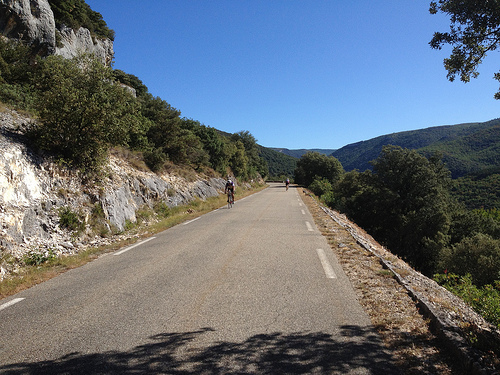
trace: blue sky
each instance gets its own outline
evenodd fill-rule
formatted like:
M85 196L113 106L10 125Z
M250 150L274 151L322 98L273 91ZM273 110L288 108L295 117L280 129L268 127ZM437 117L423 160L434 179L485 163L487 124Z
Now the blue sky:
M487 121L500 116L500 102L492 97L498 89L498 82L491 78L498 69L498 55L492 54L481 65L479 78L465 84L458 80L449 83L442 61L449 56L450 47L439 51L431 49L428 44L434 32L449 30L449 20L443 15L429 15L429 0L104 0L86 0L92 9L102 14L109 27L115 31L115 68L137 76L148 88L150 93L161 98L180 111L182 117L191 118L209 126L231 133L247 129L263 146L291 148L339 148L348 144L390 133L442 125Z

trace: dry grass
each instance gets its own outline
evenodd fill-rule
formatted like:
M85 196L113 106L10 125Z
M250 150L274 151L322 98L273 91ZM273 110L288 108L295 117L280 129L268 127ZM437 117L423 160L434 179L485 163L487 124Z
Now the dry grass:
M360 302L371 319L372 323L379 333L404 374L461 374L460 369L454 367L453 362L440 346L437 338L431 332L429 328L429 322L420 314L416 304L401 285L396 281L392 274L382 267L378 258L359 245L346 230L334 222L319 206L315 200L308 195L301 194L302 198L315 218L315 222L320 230L327 238L332 250L335 254L356 291Z
M172 209L169 216L155 220L154 219L131 226L126 232L111 238L111 242L105 245L95 248L88 248L80 251L75 255L59 257L37 266L27 266L21 267L17 274L6 278L0 282L0 299L7 297L57 276L62 273L74 268L80 267L106 253L112 252L136 242L141 239L146 238L179 224L185 221L190 220L226 205L226 196L223 194L216 197L209 198L204 201L199 199L192 202L187 205L175 207ZM251 188L239 189L235 198L240 199L263 189L265 187L257 185Z

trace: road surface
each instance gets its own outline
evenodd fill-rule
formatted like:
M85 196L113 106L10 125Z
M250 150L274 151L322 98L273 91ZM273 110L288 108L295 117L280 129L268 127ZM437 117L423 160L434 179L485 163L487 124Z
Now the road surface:
M359 303L351 286L324 237L319 233L309 212L294 187L285 192L284 185L272 184L270 188L241 200L237 199L232 210L225 207L167 230L137 244L105 256L37 286L0 301L0 373L19 374L343 374L388 374L397 373Z

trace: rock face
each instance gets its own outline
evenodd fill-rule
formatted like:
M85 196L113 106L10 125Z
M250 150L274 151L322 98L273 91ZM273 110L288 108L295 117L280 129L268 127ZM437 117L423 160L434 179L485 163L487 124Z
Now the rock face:
M31 0L0 0L0 32L8 38L22 40L32 44L35 48L37 53L43 55L53 54L56 50L55 26L54 15L47 0L29 1Z
M96 186L83 185L78 176L34 154L23 141L22 131L31 121L10 110L4 110L0 115L0 262L6 252L18 259L31 250L52 250L59 254L76 252L80 249L95 242L99 234L88 230L96 207L102 214L102 222L110 233L118 233L124 230L128 222L135 223L137 211L146 207L152 208L161 201L169 207L185 204L197 198L205 199L219 194L224 190L225 180L220 178L199 179L195 181L188 181L180 177L167 174L157 175L151 172L139 171L120 158L111 155L106 178ZM61 209L66 209L79 215L88 228L76 239L73 232L61 226ZM5 272L0 263L0 275Z
M112 61L114 54L112 41L108 39L101 40L92 37L89 30L84 28L74 30L63 25L60 30L56 29L54 15L47 0L0 0L0 33L9 38L13 39L22 40L29 43L34 47L37 54L44 56L54 54L60 55L66 58L70 58L82 53L90 53L95 55L100 58L103 63L109 65ZM61 37L60 44L57 46L56 37L56 33L59 33Z
M81 53L88 53L93 54L101 60L103 64L110 65L112 61L114 53L113 46L113 42L109 39L100 40L98 39L93 39L89 30L82 27L76 31L68 27L63 27L59 30L63 46L62 48L56 47L56 54L68 58L74 57Z

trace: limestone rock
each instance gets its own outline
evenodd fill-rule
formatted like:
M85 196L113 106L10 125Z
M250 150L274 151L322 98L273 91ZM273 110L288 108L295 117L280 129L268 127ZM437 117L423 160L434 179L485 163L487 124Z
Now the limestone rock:
M178 176L166 174L160 175L132 168L124 159L111 155L109 160L107 177L96 186L84 185L77 173L65 170L33 153L23 141L22 131L32 120L24 117L11 109L0 113L0 267L6 267L1 261L4 252L19 259L32 250L47 251L52 250L59 254L73 254L88 246L98 246L104 240L88 230L80 236L77 243L74 234L69 230L61 227L59 214L62 208L78 214L86 224L87 230L93 210L97 205L103 208L107 228L119 232L124 230L127 222L136 222L136 212L144 207L152 208L160 201L170 207L185 204L196 198L204 199L224 192L225 180L221 178L199 179L195 181L188 181Z
M57 31L53 12L47 0L0 0L0 33L11 39L21 40L31 44L35 49L35 53L44 56L55 54L68 58L74 57L81 53L88 53L96 55L104 64L110 65L114 56L113 43L110 39L103 39L93 38L89 30L82 27L76 30L63 26ZM56 32L60 33L62 46L58 46L56 40Z
M35 1L25 0L0 0L0 32L8 38L22 40L31 44L35 47L37 54L46 55L55 53L56 38L55 37L55 23L53 13L47 0L39 0Z
M70 59L82 53L88 53L93 54L100 59L103 64L110 65L114 56L113 43L111 40L107 39L101 40L92 38L90 31L87 29L82 27L75 31L69 27L63 26L59 31L61 35L62 48L56 47L55 54Z

